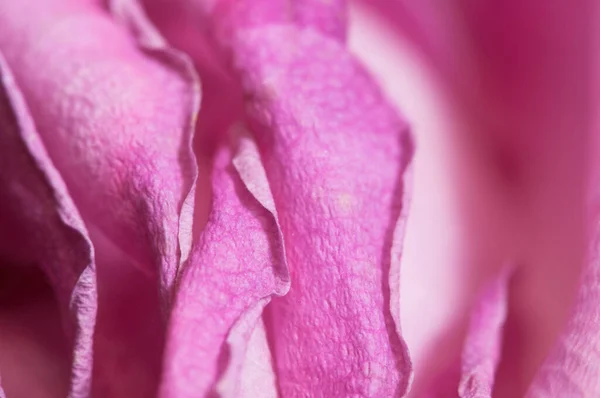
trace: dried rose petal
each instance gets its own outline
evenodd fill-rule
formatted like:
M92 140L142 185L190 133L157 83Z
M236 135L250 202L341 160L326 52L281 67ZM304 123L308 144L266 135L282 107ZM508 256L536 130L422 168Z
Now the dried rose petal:
M508 306L508 285L510 273L507 268L494 280L486 286L471 316L471 320L462 355L462 374L458 390L460 398L482 398L491 397L493 388L496 369L500 359L502 344L502 334Z
M410 150L405 146L406 126L385 102L368 77L337 41L345 36L342 2L322 6L327 12L314 19L309 15L307 2L273 2L221 1L212 9L201 3L175 2L184 21L195 20L207 33L210 22L217 41L210 44L225 61L233 54L237 76L242 80L247 98L249 120L258 142L277 211L282 220L282 229L293 275L289 298L275 299L269 306L267 328L275 349L275 363L280 390L285 395L303 388L333 397L352 391L372 396L400 393L406 389L410 378L410 364L390 309L397 309L397 291L391 292L388 282L392 240L402 205L402 171L410 156ZM190 53L199 54L191 40L176 35L176 27L167 21L171 3L148 0L150 15ZM206 59L193 57L202 72ZM206 12L212 12L210 20L204 19ZM291 15L296 25L289 25ZM399 264L394 255L394 269Z
M191 130L197 97L194 79L180 57L167 50L144 30L135 31L142 45L140 49L131 34L93 2L52 0L41 3L28 1L0 3L0 48L14 72L16 81L22 91L49 155L61 174L89 230L97 255L99 307L95 343L94 388L97 394L115 396L147 396L155 390L160 372L164 330L158 295L159 280L166 299L185 245L179 246L179 238L189 241L191 212L183 208L195 174L195 167L189 148ZM135 21L128 23L127 9L117 5L117 11L126 24L135 28Z
M262 27L260 16L270 21L279 18L276 8L264 15L247 3L236 2L217 8L219 25L216 29L223 43L230 45L246 92L252 96L248 109L257 137L281 222L292 275L292 287L288 296L272 301L268 328L275 348L275 361L280 390L285 396L309 389L332 397L354 392L369 396L392 395L404 391L409 381L410 365L390 311L388 278L392 237L401 207L401 171L408 158L403 143L404 125L396 118L394 111L383 103L379 93L366 75L337 42L308 29L300 29L291 25ZM366 226L359 219L370 221Z
M280 389L284 395L296 395L307 390L334 397L356 394L367 396L391 396L403 394L409 384L410 364L390 310L390 293L389 278L392 237L401 210L402 188L401 172L409 156L403 144L406 127L385 103L378 91L364 72L337 42L308 29L301 29L290 25L258 28L239 32L233 44L236 64L241 71L246 91L253 96L249 109L280 218L292 277L292 286L288 295L272 302L270 328Z
M59 303L59 310L69 333L69 343L73 349L70 388L69 395L75 398L89 396L91 383L92 353L92 339L96 313L96 280L93 250L87 232L60 176L46 153L22 96L4 59L0 56L1 89L0 87L0 184L3 188L0 192L0 250L3 260L15 262L19 267L26 268L33 264L41 267L49 280ZM10 391L20 391L20 384L27 386L27 380L20 378L5 383ZM58 380L53 384L62 389L63 380Z
M161 397L193 397L215 392L228 397L237 397L239 374L249 338L263 309L273 294L282 295L289 289L289 280L281 236L264 174L255 150L245 137L235 164L241 174L233 167L230 149L220 148L215 158L212 181L213 191L212 209L199 241L195 244L178 286L175 306L171 318Z

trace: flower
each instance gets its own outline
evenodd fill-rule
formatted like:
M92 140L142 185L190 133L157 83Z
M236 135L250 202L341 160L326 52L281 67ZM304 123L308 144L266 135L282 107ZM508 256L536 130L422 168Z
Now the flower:
M596 9L591 0L575 7L566 0L498 3L460 0L445 3L375 0L347 4L342 0L108 0L21 0L0 2L0 335L0 396L71 397L374 397L592 397L600 394L600 379L596 223L593 44Z

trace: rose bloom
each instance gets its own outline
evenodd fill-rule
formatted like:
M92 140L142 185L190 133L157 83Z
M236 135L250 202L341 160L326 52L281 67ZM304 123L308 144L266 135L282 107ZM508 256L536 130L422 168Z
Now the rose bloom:
M348 3L337 0L0 0L0 398L145 398L390 397L435 398L600 397L599 153L597 62L600 15L594 0L448 0L365 0Z

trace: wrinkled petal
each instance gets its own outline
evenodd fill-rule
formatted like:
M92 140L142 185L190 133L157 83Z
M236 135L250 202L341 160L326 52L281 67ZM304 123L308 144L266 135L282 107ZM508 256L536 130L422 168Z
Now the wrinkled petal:
M291 25L259 28L240 32L234 44L235 61L243 76L246 91L253 96L249 109L281 221L292 278L292 288L287 296L272 301L270 326L281 394L294 396L308 390L332 397L353 394L368 396L392 396L404 394L410 380L410 362L391 313L389 277L392 236L400 214L402 194L401 174L409 155L403 141L406 137L406 126L385 103L367 75L345 51L339 43L308 29L299 29Z
M251 100L247 109L258 141L282 226L292 277L292 287L288 295L271 303L267 326L275 349L275 361L280 391L287 396L310 390L329 396L338 396L354 393L372 396L401 394L406 390L410 376L410 364L390 311L389 272L392 238L401 207L401 172L408 158L403 142L405 126L385 103L367 76L337 42L312 30L286 26L254 27L255 19L236 21L246 13L238 13L235 6L226 2L217 17L224 27L251 26L221 40L232 47L235 62ZM366 225L359 220L370 220Z
M301 391L314 391L327 396L344 396L353 392L367 396L391 396L406 391L410 377L410 361L390 308L391 295L389 279L393 234L401 235L402 227L396 228L402 206L402 172L411 155L406 144L406 126L386 103L363 69L351 58L338 41L345 37L344 19L338 12L344 8L342 3L326 2L322 9L330 13L314 18L300 16L302 7L310 2L264 2L258 1L174 2L182 19L166 16L173 9L164 2L148 0L150 16L190 53L199 54L192 42L177 35L173 21L195 20L204 30L195 30L197 36L212 30L215 40L209 43L217 58L229 60L233 54L234 73L244 84L246 110L251 129L257 140L281 225L292 278L292 289L284 299L276 298L269 304L265 320L268 334L272 344L279 388L283 395L294 395ZM206 63L206 58L193 56L198 66ZM397 267L397 255L392 266Z
M137 0L111 0L110 4L113 13L127 26L138 41L140 46L146 53L169 66L179 73L188 86L186 107L187 123L182 124L181 146L179 159L181 164L182 174L185 179L183 194L187 192L181 205L179 216L179 229L178 233L180 256L178 265L164 263L161 272L163 286L168 290L173 283L180 265L188 256L192 243L192 232L195 213L194 207L197 173L196 159L192 149L195 125L200 101L199 82L193 66L188 57L170 46L147 18ZM202 189L207 190L203 185Z
M175 307L171 318L161 393L162 397L193 397L216 393L224 397L237 397L239 376L248 340L272 294L283 295L289 288L289 280L277 218L269 203L273 202L256 150L246 137L240 144L240 152L233 167L230 149L221 148L215 158L212 182L213 192L212 209L199 241L193 248L178 285Z
M510 273L508 269L486 286L472 314L462 355L462 374L459 386L459 397L464 398L491 398L493 388L496 369L500 359L504 324L508 305L508 285Z
M19 66L16 80L20 82L35 119L42 126L41 133L51 154L65 178L79 207L112 240L146 271L152 272L154 251L161 250L164 257L175 257L176 248L172 241L177 235L177 227L167 224L178 220L177 211L182 202L184 181L191 178L193 165L185 144L189 141L192 95L189 78L173 58L156 50L149 58L141 53L126 31L109 19L104 12L93 5L67 0L53 0L35 8L35 13L29 12L26 2L4 4L1 43L10 64ZM137 226L144 225L155 238L163 247L153 248ZM167 220L165 228L176 233L158 233L162 228L152 225ZM42 74L37 59L47 59ZM93 178L91 188L86 177ZM135 201L142 196L147 201ZM176 267L166 264L163 268Z
M68 0L52 0L41 3L32 1L0 3L0 46L13 70L49 155L61 174L90 232L97 254L99 307L95 342L94 391L101 396L147 396L152 394L158 382L164 330L158 295L159 281L163 288L163 298L167 298L180 258L178 238L191 217L188 213L180 220L179 213L190 190L195 170L189 147L192 121L198 94L195 82L180 58L165 50L144 32L129 32L94 3ZM131 33L139 34L143 49L139 48Z
M35 265L41 267L53 288L53 293L57 298L61 315L69 333L69 343L73 349L70 388L70 397L88 397L90 392L92 365L92 343L97 304L94 252L84 224L68 193L65 185L43 146L22 95L4 59L0 54L0 71L2 82L0 93L0 204L0 256L25 268ZM20 385L33 382L25 376L3 383L18 394ZM5 364L11 372L14 366Z

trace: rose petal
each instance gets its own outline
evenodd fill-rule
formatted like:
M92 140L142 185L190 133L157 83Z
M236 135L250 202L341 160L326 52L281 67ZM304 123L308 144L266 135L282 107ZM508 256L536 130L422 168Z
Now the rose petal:
M41 133L57 166L62 172L82 212L146 271L153 272L154 257L161 254L166 262L173 262L177 232L177 214L184 197L182 185L193 176L185 148L188 138L192 102L189 77L181 73L176 62L163 54L146 57L141 53L125 31L108 19L104 13L93 5L66 0L47 1L32 14L26 2L4 4L0 45L5 50L9 64L20 66L15 78L21 83L35 119L42 126ZM160 245L154 248L138 227L144 224ZM160 233L162 226L154 225L161 220L168 220L165 226L170 233ZM38 69L38 59L47 60L44 70ZM164 264L166 270L177 266L172 264ZM183 163L187 168L180 167L180 155ZM93 186L87 182L93 177ZM140 202L137 197L147 198Z
M591 242L589 247L586 267L582 276L578 294L569 321L550 354L538 372L527 394L527 398L558 397L595 397L600 396L600 265L599 260L600 234L596 220L595 235Z
M248 341L264 306L269 302L271 294L282 295L289 289L289 280L277 218L270 205L272 201L257 152L246 137L241 143L240 153L235 164L238 170L243 170L244 180L234 168L229 149L221 148L216 156L213 174L213 207L199 242L195 244L178 286L176 302L171 318L164 376L161 388L161 397L195 397L212 393L225 397L237 397L240 372Z
M2 82L0 94L0 203L0 247L3 257L8 257L23 267L35 264L41 267L49 280L59 303L59 310L68 329L73 350L70 389L70 397L88 397L90 392L92 364L92 341L96 312L96 280L93 249L88 234L60 176L48 156L37 132L23 98L3 57L0 54L0 71ZM18 394L20 386L14 384L10 387ZM25 377L15 383L27 383Z
M194 129L200 102L199 82L192 63L186 55L169 46L152 24L147 18L137 0L110 0L111 11L127 26L138 41L142 49L151 57L169 66L178 72L184 80L188 83L189 97L187 113L188 117L187 124L181 138L182 145L180 156L184 177L187 177L186 186L187 193L183 201L179 215L179 231L180 257L178 267L187 259L192 243L192 234L194 214L194 200L196 189L197 169L195 156L192 150L192 145L194 134ZM166 268L161 268L163 284L168 289L172 284L175 278L177 269L173 269L173 265L166 263ZM200 207L206 207L201 204L197 210L201 211ZM207 189L204 185L201 189Z
M59 305L56 294L44 272L34 264L20 264L7 262L5 258L0 269L0 364L7 394L11 397L30 397L51 398L68 395L73 347L69 337L74 329L65 305ZM88 361L89 369L91 372L91 361Z
M406 127L386 104L368 76L339 43L308 29L299 29L289 25L251 29L239 32L233 47L237 66L243 75L246 91L253 96L249 109L264 160L284 234L292 278L292 288L287 296L274 300L271 306L271 331L274 344L279 387L283 395L293 395L309 390L331 397L358 394L366 396L400 396L406 391L410 377L410 363L390 310L390 286L388 282L392 239L401 208L402 190L401 173L410 155L402 141L406 139Z
M241 379L240 398L278 398L276 380L270 348L268 344L265 327L263 319L260 319L255 328L249 340L246 354L241 372Z
M525 2L507 1L498 3L461 0L446 3L440 7L430 7L436 2L399 2L377 0L383 17L391 20L394 13L408 13L423 36L415 35L415 44L438 70L446 97L460 126L453 138L461 175L455 182L457 189L466 193L462 198L465 217L459 222L474 236L471 250L489 258L501 248L503 260L516 258L521 266L512 282L503 357L498 373L497 393L499 397L522 396L565 323L578 281L585 246L584 203L583 196L586 171L586 147L589 143L592 89L593 50L592 46L596 2L584 1L576 7L569 1L557 1L550 6L544 1ZM496 262L478 262L494 267ZM403 23L399 18L394 23Z
M400 283L402 332L410 351L415 374L409 397L456 397L460 374L460 359L469 313L481 291L481 284L499 273L487 250L491 246L482 244L481 236L494 236L492 247L499 251L503 249L502 238L492 227L473 236L465 224L465 210L471 217L474 208L462 209L460 200L465 191L456 183L464 174L456 166L456 147L454 137L461 127L456 125L448 111L449 105L441 95L440 85L431 69L409 44L406 39L400 40L378 16L364 7L350 7L349 47L368 67L385 91L411 122L411 129L418 149L413 162L414 178L413 196L402 258ZM485 225L490 226L490 214L486 214ZM479 191L477 198L485 199ZM484 259L479 253L487 254Z
M388 276L392 235L400 212L401 191L400 176L408 156L402 144L404 126L396 117L392 109L383 104L378 90L338 43L309 29L303 30L289 25L240 30L223 43L232 42L233 54L252 102L249 108L265 162L288 250L293 284L289 295L272 303L270 330L274 344L280 391L285 395L309 389L330 396L355 392L371 397L405 392L409 381L410 364L390 312ZM229 10L222 18L237 18L243 14ZM224 26L249 26L243 23L232 23L225 19ZM329 134L317 134L324 129Z
M288 26L261 29L264 25L289 23L302 7L302 2L270 2L222 1L212 9L202 2L188 8L200 24L212 23L221 52L231 49L251 103L260 107L251 120L264 124L274 117L274 138L262 133L258 134L270 184L273 189L277 211L285 211L289 225L282 227L287 249L294 251L299 298L270 305L277 328L269 327L276 349L276 363L280 387L284 395L300 387L332 396L347 390L376 395L405 390L409 381L410 364L390 312L388 277L392 239L400 211L402 169L409 156L402 143L406 126L397 119L393 110L384 104L378 91L338 43L318 33L322 31L319 20L293 21L310 29L303 30ZM325 135L322 150L315 143L313 124L323 129L334 130L329 139ZM356 179L355 172L361 163L373 157L379 162L364 170L364 178ZM322 17L330 21L341 21L335 6L323 8L332 15ZM348 275L350 266L359 276L348 282L339 276ZM330 272L321 273L319 263L331 263ZM334 317L328 303L334 303L342 315ZM335 224L327 222L338 211L342 220ZM263 81L268 102L260 105ZM373 226L361 226L361 216L373 221ZM307 237L305 228L323 231L321 238L316 232ZM307 76L292 76L291 71L308 70ZM303 315L311 322L323 324L316 329L302 320ZM311 55L325 55L313 62L301 57ZM323 173L318 187L312 184L319 172ZM316 258L299 261L299 252ZM303 365L299 371L290 369L296 361ZM288 143L288 134L296 136L299 142ZM293 339L302 334L303 347ZM359 227L367 238L355 236ZM338 168L329 164L329 155ZM334 196L331 204L327 203L328 196ZM331 83L319 88L319 82ZM318 379L319 385L308 384ZM161 15L150 12L162 21ZM314 102L307 98L314 94Z
M97 394L115 396L147 396L153 393L160 371L163 331L158 299L158 270L165 304L181 255L185 255L186 245L179 247L178 238L188 238L191 212L185 209L181 221L179 215L189 195L195 171L189 148L191 129L198 95L196 84L181 58L163 49L143 28L135 32L145 48L140 50L130 34L93 3L67 0L52 0L41 3L25 1L0 4L0 45L15 73L50 156L62 174L92 236L98 254L99 286L99 306L95 371Z
M462 374L458 392L461 398L490 398L492 394L496 369L500 359L503 333L503 327L506 317L508 302L508 285L510 273L508 269L486 286L471 316L471 320L462 355Z

